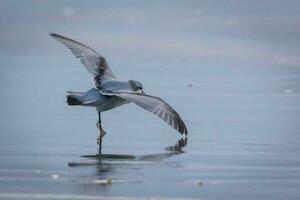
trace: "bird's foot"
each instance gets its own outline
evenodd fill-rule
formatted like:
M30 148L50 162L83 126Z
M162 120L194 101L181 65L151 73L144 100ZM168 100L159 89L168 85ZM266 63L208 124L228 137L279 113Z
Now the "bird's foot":
M106 132L102 129L100 129L100 133L98 137L97 138L97 144L101 144L102 142L102 138L105 136Z

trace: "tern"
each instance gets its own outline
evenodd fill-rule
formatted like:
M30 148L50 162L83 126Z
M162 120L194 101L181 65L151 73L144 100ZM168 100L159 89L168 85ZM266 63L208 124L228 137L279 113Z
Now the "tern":
M99 131L99 135L97 139L97 144L99 144L99 155L101 155L102 143L102 139L106 133L103 129L101 123L101 112L107 111L125 104L132 102L157 116L166 122L180 133L186 136L188 131L184 122L176 111L161 98L145 94L143 86L140 82L133 80L124 81L118 80L110 68L105 58L97 52L88 46L67 37L54 33L49 33L50 36L64 44L73 53L76 58L80 59L81 63L85 66L88 71L94 78L95 87L85 92L77 92L67 91L67 101L68 105L73 106L79 105L82 106L88 106L95 107L98 113L98 121L96 125Z

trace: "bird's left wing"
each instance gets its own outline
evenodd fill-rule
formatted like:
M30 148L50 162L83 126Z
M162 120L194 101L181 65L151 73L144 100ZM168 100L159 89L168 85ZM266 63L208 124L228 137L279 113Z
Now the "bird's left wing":
M76 58L79 58L81 62L86 68L94 78L94 81L97 88L100 88L101 83L105 80L113 79L117 78L115 76L109 67L108 62L107 64L106 59L97 52L91 48L81 43L74 40L58 34L54 33L50 33L49 35L53 37L55 39L61 42L69 48Z
M185 125L185 124L179 115L173 108L160 98L144 94L128 92L110 92L108 93L102 93L105 95L111 95L120 97L128 101L132 102L162 119L179 132L186 135L188 134L188 131Z

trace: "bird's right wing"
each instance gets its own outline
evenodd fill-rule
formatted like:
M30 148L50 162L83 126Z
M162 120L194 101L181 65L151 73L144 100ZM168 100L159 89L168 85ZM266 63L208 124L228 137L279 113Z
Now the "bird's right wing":
M88 71L93 75L95 84L97 88L100 88L101 83L105 80L114 79L116 78L106 61L106 59L97 52L91 48L81 43L61 35L54 33L50 33L49 35L53 37L55 39L61 42L69 48L76 58L80 58L81 63L85 66Z
M102 91L102 94L107 95L111 95L120 97L128 101L132 102L146 110L154 114L166 122L175 129L182 134L188 135L188 131L185 125L185 124L179 115L173 108L160 98L144 94L128 92L115 92L103 93Z

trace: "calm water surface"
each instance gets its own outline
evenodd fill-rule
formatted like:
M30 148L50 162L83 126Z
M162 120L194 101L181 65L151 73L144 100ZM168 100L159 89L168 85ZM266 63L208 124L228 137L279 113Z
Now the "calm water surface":
M1 112L0 127L0 194L27 193L91 195L95 196L162 197L179 197L211 199L300 199L300 136L299 131L300 109L299 70L292 68L288 70L274 67L257 68L253 67L239 67L192 66L186 63L169 66L159 67L154 71L152 65L112 67L114 71L124 79L136 79L144 83L146 93L162 97L179 112L189 128L187 145L180 154L170 154L165 148L174 144L182 137L162 121L132 104L103 113L103 125L107 132L104 141L103 152L111 154L125 154L137 156L150 156L150 159L123 160L103 160L100 165L97 160L83 158L79 156L97 153L96 139L97 135L96 125L97 114L94 108L70 107L65 104L65 94L66 90L83 91L92 87L92 80L79 63L72 62L60 64L61 60L51 62L46 66L40 61L26 59L20 60L9 59L1 61L0 80L0 108ZM112 178L112 185L103 185L95 183L96 179ZM88 165L68 167L69 162L88 164Z

